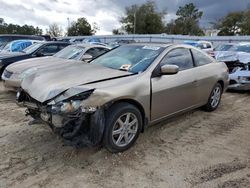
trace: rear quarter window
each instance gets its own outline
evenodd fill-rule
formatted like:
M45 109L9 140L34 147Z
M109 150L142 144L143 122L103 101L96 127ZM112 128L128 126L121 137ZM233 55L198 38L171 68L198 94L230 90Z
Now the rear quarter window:
M191 51L193 55L194 61L197 66L200 66L212 63L212 59L206 55L202 53L197 50L191 49Z

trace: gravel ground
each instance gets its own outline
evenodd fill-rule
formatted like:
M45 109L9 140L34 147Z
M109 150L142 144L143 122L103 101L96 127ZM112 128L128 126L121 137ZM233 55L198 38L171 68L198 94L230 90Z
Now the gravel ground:
M196 110L148 128L139 138L134 147L124 153L112 154L102 148L85 148L77 149L67 146L63 146L63 142L58 136L54 135L46 125L28 125L29 117L25 117L25 109L17 107L14 101L14 94L6 92L0 87L0 187L67 187L144 187L183 188L187 187L228 188L250 188L250 92L227 92L223 96L221 105L216 112L208 113L200 110Z

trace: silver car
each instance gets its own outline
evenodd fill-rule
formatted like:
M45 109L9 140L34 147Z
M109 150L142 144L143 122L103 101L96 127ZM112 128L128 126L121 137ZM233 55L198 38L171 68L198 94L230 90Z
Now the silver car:
M100 45L82 44L77 44L75 45L71 45L65 48L54 55L53 56L45 57L34 58L17 62L8 66L4 71L2 75L2 80L4 81L4 85L7 90L12 90L16 91L21 85L22 80L27 76L41 69L49 69L54 67L57 68L60 66L66 67L71 66L70 63L77 62L72 60L89 61L105 53L111 49L105 46Z
M67 69L59 69L51 71L41 71L25 78L22 83L22 89L17 94L17 102L21 105L27 107L27 114L42 121L50 126L52 130L61 135L65 139L75 145L103 145L112 152L120 152L125 150L132 146L140 134L147 126L184 112L193 109L203 106L208 111L213 111L218 107L223 91L228 87L228 69L224 63L219 63L211 57L202 51L191 46L155 43L136 43L119 47L105 54L89 63L75 64Z

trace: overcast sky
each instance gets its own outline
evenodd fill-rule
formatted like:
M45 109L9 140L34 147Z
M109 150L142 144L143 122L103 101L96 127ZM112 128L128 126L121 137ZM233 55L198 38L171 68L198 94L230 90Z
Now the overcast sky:
M85 17L91 24L95 21L100 29L97 34L112 34L112 29L120 27L119 19L123 16L125 7L136 3L138 4L145 3L147 0L69 0L71 1L63 0L8 0L10 1L0 0L0 17L4 18L5 22L19 24L27 24L41 27L45 30L50 23L57 23L64 29L66 28L68 23L67 18L71 21L73 21L80 17ZM175 13L179 6L183 6L187 3L193 2L198 8L204 12L201 22L202 26L207 26L209 23L214 21L233 11L244 10L250 5L250 0L156 0L155 2L160 9L166 8L168 13L165 20L168 21L175 17Z

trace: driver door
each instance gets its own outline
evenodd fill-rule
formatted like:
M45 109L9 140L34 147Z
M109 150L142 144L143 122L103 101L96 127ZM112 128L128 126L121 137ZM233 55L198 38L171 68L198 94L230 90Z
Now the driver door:
M166 64L175 65L179 66L179 71L177 74L169 75L162 75L151 79L152 87L152 93L151 116L151 120L155 121L165 117L184 110L192 107L196 105L199 99L196 97L197 85L196 79L193 73L194 64L193 61L192 56L189 49L185 48L177 48L172 50L164 57L160 63L160 67Z

